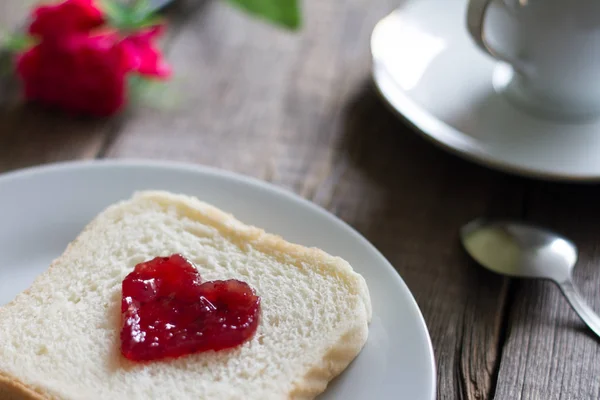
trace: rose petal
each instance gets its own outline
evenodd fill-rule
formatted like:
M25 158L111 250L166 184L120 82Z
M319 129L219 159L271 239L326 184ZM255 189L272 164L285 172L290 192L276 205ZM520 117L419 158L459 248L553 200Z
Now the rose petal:
M99 116L105 116L113 114L122 108L126 99L126 72L123 66L123 54L117 45L118 38L113 32L101 35L73 34L59 46L51 42L43 41L19 56L17 63L17 72L25 87L25 95L27 99L75 113Z
M45 39L55 39L73 33L87 32L101 25L104 21L102 11L94 4L92 0L68 0L54 5L43 5L34 9L32 13L32 21L29 27L29 34L40 36Z
M140 74L160 78L165 78L171 75L171 68L163 59L162 52L151 42L162 33L163 27L159 25L154 27L130 34L121 41L121 46L130 64L131 70Z

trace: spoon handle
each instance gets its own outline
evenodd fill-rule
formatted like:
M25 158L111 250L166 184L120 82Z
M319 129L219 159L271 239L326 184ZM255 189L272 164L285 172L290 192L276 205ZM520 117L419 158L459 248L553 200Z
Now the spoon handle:
M573 309L595 334L600 337L600 318L586 303L584 299L576 288L571 280L558 283L560 289L567 299Z

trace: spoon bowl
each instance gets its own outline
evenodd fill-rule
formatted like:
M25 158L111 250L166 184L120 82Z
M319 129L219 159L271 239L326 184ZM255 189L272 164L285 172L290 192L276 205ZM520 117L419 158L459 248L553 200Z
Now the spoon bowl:
M578 253L576 246L569 240L556 233L540 227L515 222L476 220L464 226L460 232L463 245L471 257L484 267L496 273L519 278L535 278L548 279L559 282L571 279L572 270L577 261Z
M461 242L468 254L483 267L496 273L517 278L534 278L551 280L557 284L571 306L594 333L600 337L600 319L596 314L585 302L573 283L572 272L578 257L578 252L575 244L563 236L543 228L518 222L506 221L492 221L480 219L471 222L462 227L460 233Z

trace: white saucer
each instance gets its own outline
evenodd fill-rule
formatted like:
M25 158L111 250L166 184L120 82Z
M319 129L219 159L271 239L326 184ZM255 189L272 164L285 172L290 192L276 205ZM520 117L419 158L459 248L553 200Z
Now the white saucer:
M577 123L547 119L523 111L501 94L510 76L510 68L493 60L474 45L466 29L466 0L407 0L402 6L379 22L373 31L371 42L374 81L383 98L426 137L444 148L468 159L493 168L521 175L551 180L578 181L600 181L600 120Z
M162 189L197 196L222 208L248 223L260 226L293 242L320 247L329 252L347 259L366 280L370 290L373 307L373 316L366 345L349 367L333 382L319 399L389 399L434 400L436 391L435 365L431 342L421 313L409 290L393 267L367 240L346 224L321 208L291 193L260 181L224 171L189 165L156 162L104 161L100 162L75 162L36 168L0 175L0 306L10 301L15 295L29 286L37 275L45 270L94 216L107 206L119 200L129 198L134 191L146 189Z

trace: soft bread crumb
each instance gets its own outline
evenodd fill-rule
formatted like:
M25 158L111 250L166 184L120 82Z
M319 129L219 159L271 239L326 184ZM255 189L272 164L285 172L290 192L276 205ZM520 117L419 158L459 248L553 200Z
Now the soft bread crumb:
M137 193L132 199L111 206L92 221L80 235L33 285L0 310L0 399L87 399L311 399L326 389L327 383L344 370L360 351L367 339L371 310L370 298L365 281L343 260L320 251L288 243L278 237L244 224L216 208L191 197L155 191ZM262 298L261 322L254 338L233 350L195 354L176 359L140 364L130 362L121 356L119 346L121 282L137 263L159 256L165 256L179 252L196 264L204 280L237 278L248 282Z

